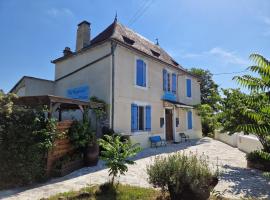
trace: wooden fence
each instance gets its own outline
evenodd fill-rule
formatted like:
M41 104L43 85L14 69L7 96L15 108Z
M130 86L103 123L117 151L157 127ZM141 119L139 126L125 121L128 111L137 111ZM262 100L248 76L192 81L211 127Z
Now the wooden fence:
M68 138L64 138L62 139L58 139L54 142L54 146L53 149L48 152L47 160L47 164L46 169L47 176L50 176L52 171L54 162L58 160L61 157L74 151L74 149ZM68 120L64 121L58 122L57 126L57 130L62 132L64 131L68 131L68 130L71 126L73 122L72 120Z

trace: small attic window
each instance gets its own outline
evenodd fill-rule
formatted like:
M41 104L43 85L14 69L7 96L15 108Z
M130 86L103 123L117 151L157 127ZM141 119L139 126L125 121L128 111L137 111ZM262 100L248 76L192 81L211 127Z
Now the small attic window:
M159 55L161 54L151 49L152 54L157 57L161 56Z
M135 41L125 36L122 36L125 43L132 45L136 42Z
M174 65L178 66L179 65L175 60L171 59L171 61L172 61Z

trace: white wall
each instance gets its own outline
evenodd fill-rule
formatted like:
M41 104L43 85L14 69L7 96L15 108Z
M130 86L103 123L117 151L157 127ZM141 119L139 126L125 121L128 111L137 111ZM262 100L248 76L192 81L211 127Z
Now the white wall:
M160 127L160 118L165 118L165 110L162 98L164 94L163 87L163 69L165 68L171 72L179 74L180 70L172 68L160 63L155 60L118 45L115 54L115 95L114 110L114 127L115 131L124 133L130 135L131 140L135 143L139 143L144 147L149 146L149 137L153 135L159 135L163 138L165 138L165 126ZM131 104L133 103L147 105L151 105L151 131L147 131L135 133L131 132ZM199 116L194 111L193 126L193 130L187 130L186 123L186 111L178 108L174 112L174 122L173 122L175 133L174 138L177 142L179 140L178 135L179 132L184 132L190 136L190 138L201 138L201 121ZM180 75L182 76L178 76L178 87L177 92L178 100L192 105L200 103L200 88L197 79L193 77L188 77L192 79L192 98L186 98L186 90L185 92L186 84L186 76ZM147 67L147 87L142 89L136 86L135 81L135 76L136 72L135 63L137 58L143 59L146 63ZM175 117L179 117L179 127L175 127Z
M255 150L259 150L263 148L262 145L256 136L252 135L240 135L238 136L237 145L238 149L239 149L243 151L248 153Z
M248 153L255 150L259 150L263 148L257 137L253 135L244 135L241 133L234 133L233 135L229 135L226 133L221 133L217 131L215 134L215 139L219 140L232 146L238 148L238 149L247 153Z

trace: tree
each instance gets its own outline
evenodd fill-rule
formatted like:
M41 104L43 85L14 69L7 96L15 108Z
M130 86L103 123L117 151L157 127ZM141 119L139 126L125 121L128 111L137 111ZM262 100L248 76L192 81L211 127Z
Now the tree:
M209 133L214 134L215 129L219 127L219 125L217 117L215 113L214 112L213 108L208 104L204 104L197 106L198 112L198 114L201 116L202 130L203 133L206 137Z
M106 166L110 168L109 171L109 176L112 176L111 183L114 184L114 181L115 177L121 174L124 175L128 170L127 164L135 164L135 162L129 159L132 157L136 155L141 149L137 144L133 145L132 145L130 141L125 140L127 141L122 142L120 136L118 135L111 136L107 135L104 135L104 139L99 139L99 143L104 150L101 151L101 159L105 161L106 162Z
M201 117L202 123L202 129L203 135L207 136L210 133L214 133L214 130L218 127L218 123L216 115L216 113L219 109L219 105L218 103L220 99L220 96L218 90L218 85L213 81L212 76L213 76L210 72L209 70L206 70L198 68L192 68L191 67L190 72L200 77L201 78L200 82L201 98L201 105L197 106L197 108Z
M249 96L247 100L248 105L245 109L244 107L242 113L250 120L243 124L239 125L237 129L250 133L255 134L263 145L263 151L270 153L270 61L265 58L261 55L257 54L251 54L250 59L254 61L255 65L248 68L251 72L257 73L257 76L246 75L242 76L237 76L233 78L235 80L242 86L249 89L252 95Z
M248 107L248 103L247 98L248 100L248 95L244 93L241 92L240 89L222 89L223 95L224 96L220 101L220 111L218 114L218 120L222 125L222 132L227 132L230 134L232 134L238 131L242 131L239 129L239 125L244 124L248 121L251 121L241 112L244 110Z
M210 105L216 112L218 109L218 108L217 104L220 99L220 96L218 90L218 86L213 80L212 76L213 76L209 70L206 70L198 68L191 68L190 71L192 73L200 77L201 77L201 84L200 82L201 89L201 104L206 104Z

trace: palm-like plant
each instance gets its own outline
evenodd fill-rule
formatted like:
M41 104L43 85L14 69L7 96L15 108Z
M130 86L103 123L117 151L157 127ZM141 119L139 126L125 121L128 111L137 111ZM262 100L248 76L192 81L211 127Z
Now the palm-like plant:
M121 141L121 137L118 135L110 136L105 134L104 139L99 139L99 143L100 145L104 150L101 151L101 159L105 161L106 162L106 166L109 167L109 176L113 177L112 178L111 181L112 185L116 176L121 174L124 175L128 170L128 168L127 164L135 164L135 162L129 159L132 157L136 155L141 149L137 144L133 145L132 145L130 141L127 140L123 142Z
M256 65L252 66L248 68L251 72L257 73L256 77L249 75L237 76L233 78L242 86L249 89L252 92L248 99L248 107L243 110L243 114L251 120L247 124L239 125L239 129L257 135L257 136L262 144L265 151L270 153L270 61L258 54L251 54L250 59L254 61Z

